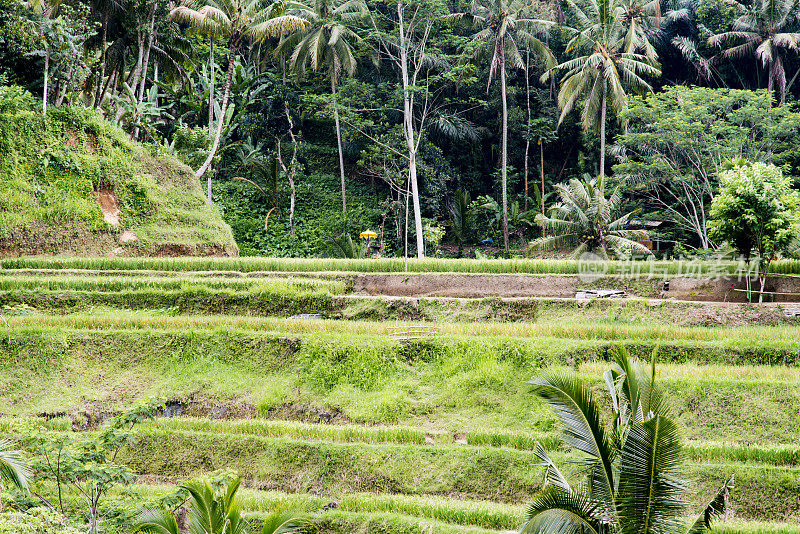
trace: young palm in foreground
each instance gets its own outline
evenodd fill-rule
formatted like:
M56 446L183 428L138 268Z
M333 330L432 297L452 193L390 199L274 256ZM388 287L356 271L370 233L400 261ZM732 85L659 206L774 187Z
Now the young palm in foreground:
M601 409L590 385L573 374L554 374L532 380L533 391L553 409L562 426L564 442L580 452L582 472L587 474L585 482L572 487L541 446L537 445L536 455L546 469L543 489L528 507L521 533L556 533L605 534L628 533L646 534L675 533L697 534L707 531L713 518L724 513L733 484L732 476L691 525L684 524L688 483L684 478L684 457L679 429L671 417L664 392L655 382L655 353L650 366L631 357L621 347L614 352L615 363L603 376L611 398L614 415L613 425L609 428L601 420Z
M180 487L188 492L189 534L246 534L250 532L248 523L242 518L240 501L235 497L242 480L238 479L232 480L221 494L215 492L210 482L206 478L188 482ZM139 517L134 529L134 533L161 534L181 534L177 518L172 510L167 509L147 508ZM272 514L265 520L260 534L295 534L301 532L310 532L314 530L314 524L304 518L291 514Z
M28 483L32 475L29 465L18 451L12 449L12 444L10 440L6 439L0 439L0 490L6 483L26 492L28 488Z

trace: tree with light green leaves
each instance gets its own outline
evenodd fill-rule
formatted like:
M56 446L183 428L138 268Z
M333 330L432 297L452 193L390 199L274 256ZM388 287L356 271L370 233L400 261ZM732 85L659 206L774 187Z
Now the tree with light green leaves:
M629 110L622 115L628 122L628 129L618 137L610 151L619 162L613 167L615 177L623 180L628 191L643 199L654 218L669 220L679 229L697 236L701 249L715 248L715 244L708 234L709 208L718 187L718 177L725 161L743 158L748 160L781 163L793 157L796 133L800 127L800 114L786 106L771 106L771 94L764 90L756 91L673 86L647 96L630 98Z
M591 384L570 372L554 373L530 380L534 394L551 407L561 426L564 443L575 450L580 458L580 471L585 474L584 483L573 485L538 443L535 452L545 470L545 479L542 489L529 505L521 533L640 534L682 533L697 534L709 531L712 519L725 513L733 483L732 476L691 525L685 524L689 483L686 477L681 431L672 416L665 392L656 381L655 352L649 365L629 356L623 347L613 351L614 364L603 376L613 415L611 426L602 421L603 409Z
M609 106L624 126L625 120L620 116L628 107L628 92L651 92L652 88L645 78L659 76L661 72L645 31L632 27L633 21L625 15L631 11L625 0L589 0L585 2L565 0L566 5L577 23L577 27L558 27L572 36L566 48L574 57L552 68L541 77L544 82L562 73L558 101L561 112L559 123L577 106L581 106L581 121L585 130L599 130L600 146L599 176L605 176L606 135L606 115Z
M712 202L708 227L710 236L721 243L728 242L749 262L753 255L758 263L758 276L760 284L759 303L763 302L763 291L770 263L779 255L787 252L796 246L800 231L800 194L791 188L791 179L773 164L737 162L732 169L720 173L720 191Z
M357 66L353 45L360 39L353 29L355 22L367 16L368 10L365 0L315 0L313 4L291 3L288 8L305 23L303 28L285 36L278 45L275 53L291 56L290 68L298 77L302 77L307 71L327 70L330 79L338 152L343 213L347 213L346 188L340 121L336 97L338 84L343 76L353 75Z

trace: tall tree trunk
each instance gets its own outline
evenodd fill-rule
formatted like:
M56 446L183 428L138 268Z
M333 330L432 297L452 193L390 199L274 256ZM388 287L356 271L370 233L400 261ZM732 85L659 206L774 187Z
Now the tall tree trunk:
M110 14L110 10L107 9L103 14L102 23L102 34L101 65L101 72L97 87L97 91L93 105L95 109L100 106L102 95L106 90L103 89L105 82L107 55L107 31Z
M60 107L62 104L65 98L70 86L70 80L72 80L72 75L74 70L74 66L70 65L66 78L60 85L55 102L54 103L56 107Z
M403 111L405 140L408 148L409 165L408 178L412 197L414 214L417 249L417 256L420 260L425 257L425 248L418 183L416 157L418 146L415 140L415 132L413 118L413 106L408 65L409 60L408 53L409 44L406 39L403 6L402 1L398 1L399 47L401 78L403 89L403 95L404 107Z
M508 255L509 251L508 209L507 200L507 149L508 127L508 116L506 86L506 79L504 49L504 43L500 43L501 52L500 69L501 89L502 111L502 133L501 156L502 161L501 165L502 209L502 224L505 254Z
M346 189L343 156L340 122L338 110L338 105L336 97L336 82L335 75L331 72L331 89L333 97L335 125L337 140L340 174L342 199L342 213L346 215Z
M154 3L151 9L148 42L145 52L141 77L137 98L139 103L143 102L145 91L151 51L155 36L155 15L156 7Z
M209 64L210 74L209 103L209 114L208 121L209 135L213 135L214 110L215 88L215 70L214 39L212 35L210 42ZM210 188L209 190L209 199L210 197Z
M202 177L206 173L214 158L220 142L228 106L230 93L234 71L234 66L236 50L236 44L232 40L229 44L230 48L229 61L223 95L223 99L215 137L206 160L200 168L195 173L198 178ZM209 192L207 202L211 205L211 180L209 176L208 184Z
M140 29L137 37L138 51L137 62L134 70L132 70L127 80L123 82L123 86L131 82L128 87L135 96L136 89L138 85L144 59L144 32ZM125 108L120 104L117 112L113 123L118 124L125 112Z
M47 109L49 86L49 75L50 57L50 53L49 44L45 44L45 63L44 68L43 91L43 115L46 115Z
M541 212L544 217L545 211L545 185L544 166L543 145L543 141L540 136L538 142L540 149L540 166L541 188Z
M600 177L600 188L604 190L605 164L606 127L607 81L603 76L602 89L601 115L600 122L600 167L599 171ZM600 76L604 75L601 70Z
M150 16L150 20L148 40L143 62L142 71L138 89L134 87L136 94L136 103L140 106L144 99L147 77L149 66L150 57L155 35L155 17L156 5L154 4L151 9ZM133 134L133 139L138 139L139 134L141 117L137 113L137 117Z
M529 68L530 56L530 50L526 50L525 78L526 88L526 102L527 114L526 141L524 157L524 211L528 211L528 188L529 166L530 130L531 116L530 93Z
M124 63L121 59L118 63L118 69L112 69L104 83L102 90L98 96L98 102L95 106L96 109L101 105L109 88L112 88L112 93L115 86L118 85L117 81L120 75L120 73L124 68Z
M154 61L153 74L153 80L156 87L158 87L159 77L159 63L157 59ZM160 101L159 92L156 88L155 99L155 103L158 108Z

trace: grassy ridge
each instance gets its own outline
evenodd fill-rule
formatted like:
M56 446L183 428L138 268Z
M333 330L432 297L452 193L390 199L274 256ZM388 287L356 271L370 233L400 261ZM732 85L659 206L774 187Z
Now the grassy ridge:
M244 436L230 436L202 432L146 430L139 432L137 441L122 457L137 472L164 476L189 477L220 468L232 468L248 479L259 481L268 489L291 492L322 492L331 495L365 492L413 495L458 495L465 498L488 499L498 502L521 503L531 498L540 486L543 473L532 452L503 448L459 446L380 445L339 443ZM735 473L737 482L735 508L736 518L761 520L785 520L800 516L800 469L796 468L732 463L690 464L689 470L698 487L690 498L696 509L700 509L727 477ZM567 457L556 452L553 459L561 465Z
M296 418L312 422L324 417L376 424L432 423L428 430L443 430L455 433L490 428L496 433L551 433L553 416L530 395L523 380L553 366L578 365L586 379L599 384L603 366L592 363L606 359L611 342L596 340L447 336L407 343L394 342L382 336L310 334L300 336L234 331L96 331L26 327L11 329L9 338L0 338L0 413L23 415L91 410L97 398L107 410L124 409L148 397L175 399L197 407L194 413L202 416L219 409L245 414ZM754 366L731 367L721 364L744 356L718 346L720 357L707 367L693 363L662 367L661 376L691 440L786 445L800 441L800 430L787 407L800 404L796 368L773 368ZM635 342L630 347L645 357L657 343ZM673 353L668 345L660 347L665 358L683 355L681 361L693 353ZM761 348L768 355L772 347Z
M0 278L0 292L25 291L38 293L60 291L97 292L104 293L126 291L158 290L173 291L191 287L205 287L209 289L227 289L233 291L246 291L261 287L290 293L298 291L328 290L331 294L342 294L348 291L347 285L344 281L302 277L260 277L232 278L185 276L186 277L152 276L110 277L104 276L48 276L16 275L2 274Z
M0 277L0 306L11 308L20 307L63 313L69 311L91 309L96 306L109 306L119 308L149 310L172 310L177 313L253 313L265 315L285 315L330 311L334 306L332 295L344 293L347 288L344 282L313 279L287 278L283 279L235 280L230 283L220 280L177 280L165 278L110 278L88 277L78 278L44 277Z
M454 336L502 337L507 338L551 338L602 341L660 341L678 346L686 344L697 344L699 348L713 351L717 347L730 346L733 350L736 346L765 345L774 350L792 350L800 345L800 327L792 325L769 326L707 327L669 325L655 322L624 322L609 318L595 321L574 320L567 324L560 320L542 320L535 323L461 322L440 323L435 325L439 333ZM360 334L387 335L398 329L411 328L422 325L431 326L430 322L402 321L388 323L356 320L346 321L322 319L312 320L249 316L210 315L206 316L172 316L145 314L129 311L100 309L90 313L52 316L36 315L7 316L11 327L58 327L70 329L111 330L150 330L169 331L201 330L210 332L219 330L254 331L266 331L288 335L309 334L332 334L345 335Z
M575 260L514 259L485 260L428 258L423 260L396 258L374 259L294 258L133 258L77 257L56 258L45 257L3 258L0 263L1 269L62 269L187 271L223 271L246 272L258 271L285 272L406 272L472 273L495 274L578 274L582 272L581 263ZM601 264L601 271L610 274L629 274L633 271L660 277L666 274L692 276L735 272L737 262L715 262L709 261L685 262L669 260L633 263L612 261ZM800 262L791 260L773 261L771 272L782 274L800 274Z

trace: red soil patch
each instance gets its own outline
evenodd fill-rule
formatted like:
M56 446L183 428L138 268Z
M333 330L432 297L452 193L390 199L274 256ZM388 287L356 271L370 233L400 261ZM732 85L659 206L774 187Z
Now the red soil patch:
M114 226L119 225L119 217L121 213L119 200L113 189L109 188L105 188L94 192L94 195L103 212L105 221Z

